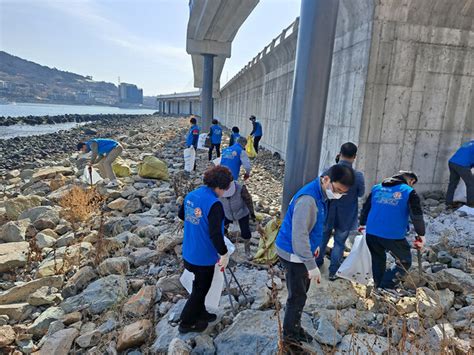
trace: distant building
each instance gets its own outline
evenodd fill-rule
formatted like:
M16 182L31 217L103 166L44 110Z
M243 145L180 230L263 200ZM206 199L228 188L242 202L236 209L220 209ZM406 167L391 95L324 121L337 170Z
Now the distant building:
M142 104L143 102L143 90L138 88L136 85L125 83L121 83L119 87L119 102L122 103L129 103Z

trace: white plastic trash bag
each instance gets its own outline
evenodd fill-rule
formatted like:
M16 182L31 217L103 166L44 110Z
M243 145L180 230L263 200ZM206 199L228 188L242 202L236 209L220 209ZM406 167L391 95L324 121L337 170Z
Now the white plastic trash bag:
M205 147L205 145L206 139L208 135L208 133L203 133L199 135L199 137L197 147L198 149L207 150L209 149Z
M85 183L94 185L103 180L102 178L96 170L95 170L92 166L90 172L88 167L87 165L84 169L83 176L82 174L82 179ZM91 179L91 175L92 177L92 182Z
M220 267L216 263L215 267L214 274L210 289L207 294L205 300L205 306L214 309L218 308L224 285L224 279L223 272L220 271ZM194 274L189 271L185 269L183 273L180 278L180 281L184 288L190 293L192 292L192 286L194 279ZM235 250L235 246L230 242L230 240L225 237L224 238L228 251L230 256Z
M354 244L350 253L339 268L336 274L340 277L364 285L373 285L372 263L370 251L367 245L365 235L357 235L354 240Z
M215 166L219 166L221 162L221 157L219 157L213 160L212 161Z
M194 147L189 147L184 150L184 160L185 164L184 169L189 172L193 171L195 161L196 153Z
M467 192L465 183L461 178L455 190L453 198L453 202L461 202L466 203L467 201ZM472 168L471 171L472 174L474 174L474 168Z

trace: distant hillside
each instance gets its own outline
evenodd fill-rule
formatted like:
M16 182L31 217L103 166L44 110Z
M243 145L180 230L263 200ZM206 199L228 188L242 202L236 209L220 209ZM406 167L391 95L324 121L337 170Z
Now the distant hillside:
M76 104L101 104L112 105L117 103L118 89L114 84L105 82L99 82L93 81L91 77L87 77L54 68L50 68L9 54L0 50L0 97L7 101L24 102L42 102Z

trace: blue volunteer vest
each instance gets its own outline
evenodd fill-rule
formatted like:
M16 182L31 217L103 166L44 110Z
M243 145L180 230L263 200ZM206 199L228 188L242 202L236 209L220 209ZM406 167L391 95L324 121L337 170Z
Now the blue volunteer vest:
M255 137L261 137L263 134L262 126L260 122L256 122L256 128L254 134Z
M222 136L222 128L218 125L212 125L210 129L211 133L210 139L212 144L221 144Z
M191 126L188 132L186 140L186 146L188 147L192 145L193 144L194 134L193 136L193 131L197 129L199 135L200 130L199 126L195 125Z
M408 230L409 216L409 203L408 205L409 196L413 189L406 184L385 187L381 184L377 184L372 189L371 207L368 217L366 228L366 233L387 239L404 239Z
M117 146L118 144L115 140L103 138L97 138L91 140L85 143L87 144L88 150L91 150L91 143L95 142L98 146L98 154L101 155L107 154Z
M241 162L240 156L243 149L241 145L236 143L228 148L224 149L221 155L221 166L225 166L231 170L234 180L238 180L239 176L240 168L242 163Z
M238 133L232 133L231 135L231 139L232 145L236 143L237 143L237 141L240 136L240 134Z
M217 263L219 257L218 253L213 244L210 237L208 215L213 204L217 202L221 203L212 189L206 186L202 186L188 194L184 201L185 217L184 230L183 249L182 253L185 260L192 264L202 266L211 266ZM222 233L224 233L224 221L222 221Z
M321 243L323 232L323 227L326 219L327 209L327 204L324 200L321 189L319 178L304 186L295 194L291 201L276 239L276 244L280 249L293 254L292 241L292 221L295 204L299 197L304 195L308 195L315 199L318 210L316 222L309 235L311 250L313 254Z
M461 146L451 158L449 162L456 164L460 166L470 168L474 167L474 140L471 141L466 143Z

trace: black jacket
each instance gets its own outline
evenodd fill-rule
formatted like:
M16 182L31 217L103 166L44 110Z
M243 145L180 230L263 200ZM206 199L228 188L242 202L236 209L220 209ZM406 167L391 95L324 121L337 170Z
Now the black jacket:
M413 190L409 196L409 207L411 220L414 226L416 233L421 236L425 236L425 225L423 217L423 213L421 205L420 199L415 190ZM365 202L362 209L360 217L360 225L365 226L367 222L367 220L371 207L372 192L370 193ZM396 175L392 177L387 179L382 182L382 186L388 187L403 184L407 184L407 182L402 175Z

